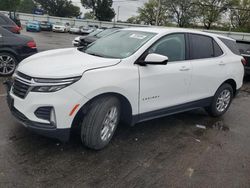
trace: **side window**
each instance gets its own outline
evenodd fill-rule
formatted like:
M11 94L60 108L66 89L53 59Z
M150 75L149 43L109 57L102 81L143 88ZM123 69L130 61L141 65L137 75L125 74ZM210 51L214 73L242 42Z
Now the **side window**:
M181 61L185 60L186 55L185 48L185 35L183 34L172 34L162 38L158 41L149 49L149 53L154 53L166 56L169 58L169 62L177 61Z
M240 55L240 52L238 47L236 41L222 38L218 38L234 53L234 54L239 55Z
M200 35L194 34L190 34L189 37L191 45L190 53L191 59L198 59L209 58L214 57L214 53L213 40L211 37Z
M0 25L5 25L6 23L5 19L3 19L0 15Z
M224 54L223 53L223 52L219 45L218 45L216 41L213 40L214 50L214 57L218 57Z

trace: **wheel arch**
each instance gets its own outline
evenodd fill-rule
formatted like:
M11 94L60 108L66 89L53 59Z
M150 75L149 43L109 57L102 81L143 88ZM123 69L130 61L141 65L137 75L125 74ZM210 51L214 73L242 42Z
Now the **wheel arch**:
M233 90L234 97L236 95L237 91L237 84L235 80L231 78L229 79L228 79L221 84L219 88L224 84L226 84L226 83L232 86Z
M8 53L14 56L18 63L20 60L18 57L18 55L14 50L7 48L2 48L1 50L0 48L0 53Z
M94 101L102 97L111 96L117 97L119 100L121 104L121 122L127 125L131 125L133 120L132 111L132 106L128 99L123 95L119 93L109 92L101 94L100 94L96 96L91 99L80 108L74 118L72 123L71 128L80 128L79 123L81 123L83 119L85 114L86 114L90 107L93 102Z

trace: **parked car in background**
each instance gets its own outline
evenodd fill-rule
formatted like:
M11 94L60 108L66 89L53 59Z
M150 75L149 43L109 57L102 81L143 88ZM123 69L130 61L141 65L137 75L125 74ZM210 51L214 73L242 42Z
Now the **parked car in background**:
M91 33L97 29L97 26L90 25L86 27L83 27L81 30L81 34L86 35L90 34Z
M38 52L37 51L37 50L35 41L30 37L22 35L18 35L11 32L7 30L2 27L0 27L0 76L7 76L12 75L15 70L15 69L19 62L28 57Z
M75 38L72 42L72 45L75 47L79 47L80 45L80 41L87 37L95 36L104 30L105 29L96 29L96 30L88 35L84 36L79 36Z
M245 73L246 75L250 75L250 42L248 41L237 41L237 44L239 48L239 50L241 54L244 58L245 60L243 62L245 69Z
M16 72L13 76L13 83L9 82L8 87L8 104L13 115L29 129L37 133L65 141L69 139L71 129L78 128L83 144L92 149L99 150L108 145L112 138L120 121L130 125L156 118L200 108L205 108L212 117L219 117L226 113L234 97L242 86L243 82L244 69L241 61L242 57L233 51L237 48L235 40L225 37L192 30L180 29L148 28L130 28L117 31L96 41L85 49L73 48L54 50L43 52L26 59L18 67Z
M41 31L40 22L36 21L28 21L26 24L26 31L31 31L40 32Z
M73 26L72 28L71 26L69 33L74 34L81 34L81 29L84 27L82 26Z
M57 23L53 24L52 31L55 32L69 32L70 30L70 24L69 23L65 23L65 24L61 22L55 22Z
M88 36L84 38L81 38L80 41L79 46L85 47L92 43L98 39L108 35L112 33L117 30L122 29L118 27L112 27L114 28L109 28L104 30L101 32L97 34L92 36L93 35Z
M42 21L41 20L40 25L41 30L46 31L52 31L52 23L51 23L47 21Z
M0 26L14 33L19 34L20 34L21 28L22 27L17 26L17 24L9 18L3 14L1 12L0 14Z

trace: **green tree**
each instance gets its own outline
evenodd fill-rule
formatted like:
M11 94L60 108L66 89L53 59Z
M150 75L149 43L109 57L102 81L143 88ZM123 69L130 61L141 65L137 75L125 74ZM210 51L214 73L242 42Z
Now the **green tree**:
M217 22L221 19L221 15L227 11L233 4L233 1L231 0L198 0L197 3L199 10L202 22L203 22L204 26L206 29L210 29L213 24Z
M138 8L138 11L140 20L146 24L155 25L164 25L167 23L167 19L165 6L162 6L158 7L158 0L149 0L147 3L146 2L142 8ZM158 15L158 23L156 23L156 19Z
M84 15L84 19L95 19L95 17L92 11L88 12L87 11Z
M44 10L48 12L48 14L52 16L67 17L76 17L80 15L80 8L77 6L75 6L73 5L71 0L34 0L41 5Z
M18 7L20 4L20 0L0 0L0 10L2 10L11 12L13 12L11 11L16 12Z
M113 0L81 0L82 5L87 9L92 9L92 11L95 16L98 20L105 21L111 21L115 16L115 12L113 8L112 9Z
M190 22L194 21L194 19L198 16L197 13L197 8L194 2L194 0L165 0L164 2L163 0L163 5L166 6L168 13L169 17L171 17L174 22L176 22L179 27L186 27L190 25Z
M242 30L249 30L250 22L250 0L235 0L235 8L232 8L230 12L231 23L233 27Z
M18 8L18 11L24 13L32 13L33 11L36 7L36 5L33 0L21 0L20 4Z
M127 23L136 24L141 24L141 20L139 16L133 16L127 19Z

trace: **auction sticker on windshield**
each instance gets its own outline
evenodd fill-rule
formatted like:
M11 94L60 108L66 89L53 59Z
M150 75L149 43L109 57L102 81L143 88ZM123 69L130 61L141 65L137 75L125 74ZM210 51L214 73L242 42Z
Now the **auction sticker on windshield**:
M134 34L130 35L130 38L140 39L141 40L147 37L147 36L139 34Z

